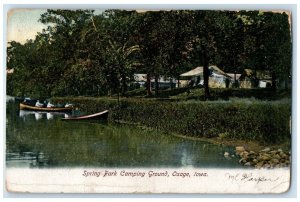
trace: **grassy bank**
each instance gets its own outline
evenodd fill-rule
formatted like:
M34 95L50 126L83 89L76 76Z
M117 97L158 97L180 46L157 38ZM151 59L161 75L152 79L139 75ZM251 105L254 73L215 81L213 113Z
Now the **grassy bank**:
M269 88L244 89L239 88L211 88L210 91L211 96L209 100L228 100L233 97L240 98L254 98L260 100L278 100L284 98L291 98L291 89L277 89L275 92L273 89ZM205 98L204 93L204 89L198 86L194 87L186 87L170 89L163 90L159 90L157 96L153 90L151 97L161 98L179 101L196 100L204 100ZM139 88L126 93L125 96L130 97L136 97L143 98L147 97L145 88Z
M290 132L289 123L291 112L291 105L289 100L281 101L259 101L252 99L245 100L235 99L234 101L202 102L170 102L149 100L137 99L121 99L119 105L117 99L103 98L75 97L70 98L54 98L55 102L71 102L77 105L79 109L88 113L98 112L106 109L110 109L109 121L113 122L118 121L123 121L137 124L166 132L172 132L186 136L200 138L217 138L225 140L237 140L256 141L262 144L274 144L290 140Z

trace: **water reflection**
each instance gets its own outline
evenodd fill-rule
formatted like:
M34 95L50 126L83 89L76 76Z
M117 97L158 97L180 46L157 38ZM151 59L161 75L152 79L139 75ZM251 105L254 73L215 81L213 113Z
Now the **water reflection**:
M184 166L192 165L193 164L192 160L189 156L187 152L186 148L183 148L181 156L181 164Z
M54 118L54 115L53 114L48 112L46 115L48 120L50 120Z
M55 118L53 117L60 117L58 118L69 117L70 115L70 114L62 112L47 112L33 111L23 110L19 110L19 117L23 119L23 120L27 120L25 119L31 116L34 116L35 120L40 120L44 118L48 119L46 120L51 120Z
M24 117L31 114L34 114L35 112L23 110L19 110L19 117Z
M42 119L42 114L40 113L35 113L34 116L35 114L35 119L38 120Z
M6 163L8 167L28 167L32 168L37 167L46 167L48 164L48 160L44 153L42 152L35 153L33 152L21 152L17 153L15 152L11 152L6 154Z

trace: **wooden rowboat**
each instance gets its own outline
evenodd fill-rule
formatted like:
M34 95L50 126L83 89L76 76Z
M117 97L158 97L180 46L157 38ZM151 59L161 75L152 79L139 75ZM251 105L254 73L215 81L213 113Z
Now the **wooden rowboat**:
M107 119L108 115L108 110L106 110L98 113L87 115L80 116L70 117L62 118L62 120L85 120L100 119Z
M22 103L20 103L20 110L26 110L37 111L54 112L71 112L73 109L73 107L38 107L29 105Z

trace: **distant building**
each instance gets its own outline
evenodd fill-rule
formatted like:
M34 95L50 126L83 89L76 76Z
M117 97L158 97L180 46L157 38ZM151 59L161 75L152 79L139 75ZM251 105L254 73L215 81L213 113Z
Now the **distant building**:
M169 77L165 77L161 76L158 79L158 85L159 89L163 89L172 88L170 87L175 88L176 86L176 80ZM136 84L138 84L138 87L142 87L146 86L147 78L147 74L134 74L135 85ZM153 78L151 78L151 88L155 88L155 79Z
M137 87L141 87L145 86L147 78L147 74L134 74L135 85L136 84L139 86Z
M216 88L222 88L231 87L233 83L234 80L228 75L219 68L218 67L213 65L214 66L209 66L209 87ZM193 69L180 75L180 77L189 82L185 82L185 86L188 85L196 86L197 85L203 85L204 83L203 70L203 66L201 66L194 69Z
M250 69L244 69L243 73L241 75L239 80L240 82L240 88L264 88L271 87L272 85L272 79L271 72L269 71L258 70L255 72L254 70Z

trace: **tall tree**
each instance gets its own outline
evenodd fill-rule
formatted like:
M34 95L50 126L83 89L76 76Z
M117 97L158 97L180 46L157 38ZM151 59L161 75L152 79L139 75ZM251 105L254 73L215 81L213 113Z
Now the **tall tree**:
M194 41L194 45L198 48L194 49L199 52L202 56L203 71L204 83L205 99L210 99L209 82L209 64L213 59L216 55L218 51L218 41L219 43L223 37L223 40L226 36L225 28L229 20L225 12L221 11L210 11L195 11L192 16L193 22L195 26L194 35L195 36Z
M216 38L216 42L217 50L214 56L214 60L215 64L219 66L226 72L231 72L235 73L234 80L235 78L234 87L237 87L236 73L241 73L243 69L242 68L243 59L244 55L244 46L245 37L244 28L244 24L240 16L239 12L231 11L224 11L224 18L223 22L224 24L223 35L225 37L220 37Z
M93 11L89 10L62 10L47 10L41 17L39 21L49 26L43 33L49 35L52 51L55 57L52 57L50 74L48 76L54 79L52 82L56 82L56 86L53 90L53 94L73 94L77 95L84 94L83 85L78 85L78 83L86 73L84 72L88 71L83 64L79 65L77 64L82 62L85 55L81 52L79 52L81 45L81 41L82 37L89 28L92 27L92 22L91 18ZM81 70L77 75L75 69ZM57 75L62 75L62 77L57 77ZM84 67L81 69L77 68Z
M245 54L246 58L245 62L245 66L251 66L256 70L267 70L271 72L272 80L272 88L275 89L277 88L277 84L278 78L285 80L287 80L290 74L291 64L291 37L290 26L287 13L264 12L254 11L248 12L244 11L240 13L244 17L245 31L246 41L244 46L245 48Z
M104 14L107 20L104 26L105 32L104 39L107 43L107 50L106 52L110 58L111 66L114 70L113 69L115 79L116 87L121 89L122 95L128 90L128 86L131 81L133 81L133 76L136 69L140 64L137 59L140 48L139 47L136 40L137 30L136 24L137 18L137 14L135 11L107 10Z
M147 94L151 96L151 88L150 81L153 77L155 80L155 94L158 95L158 80L159 76L171 77L178 77L184 70L182 65L187 59L189 51L188 47L188 43L191 42L192 35L191 34L190 11L160 11L156 12L150 12L140 13L139 42L141 49L142 59L144 66L143 72L147 74Z

